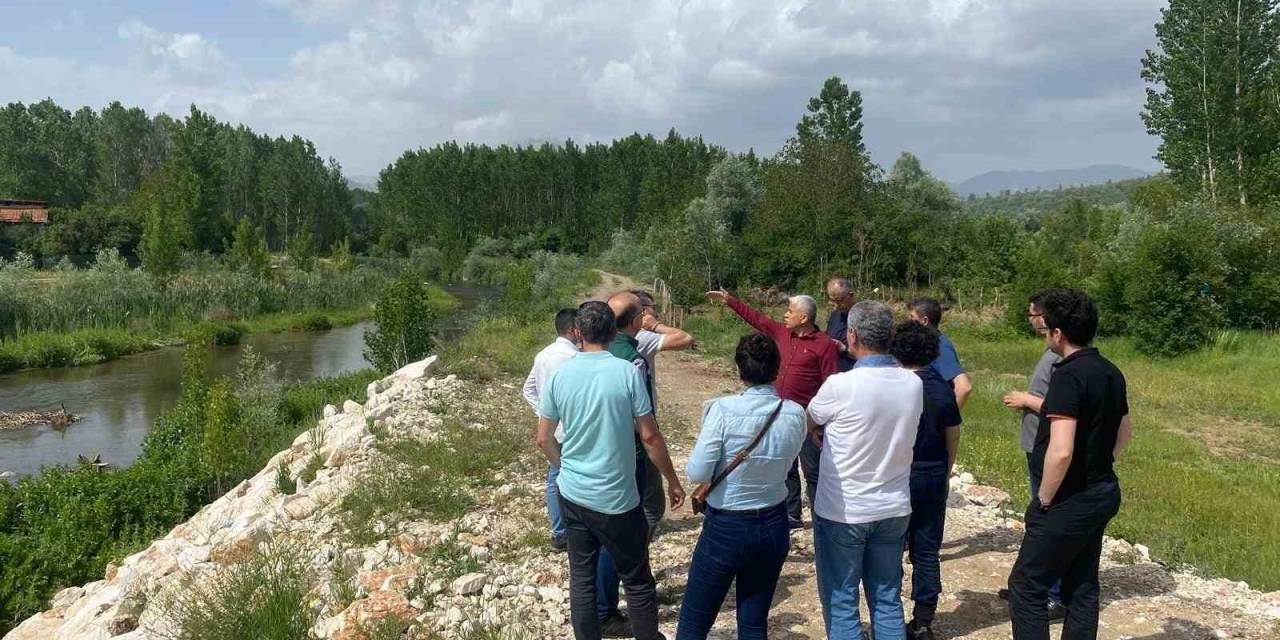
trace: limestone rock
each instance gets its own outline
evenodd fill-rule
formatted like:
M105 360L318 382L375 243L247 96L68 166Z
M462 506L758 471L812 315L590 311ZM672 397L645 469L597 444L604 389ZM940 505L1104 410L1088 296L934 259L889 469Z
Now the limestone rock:
M475 572L464 575L456 579L452 584L452 591L455 595L462 596L474 595L481 592L488 581L489 577L486 573Z

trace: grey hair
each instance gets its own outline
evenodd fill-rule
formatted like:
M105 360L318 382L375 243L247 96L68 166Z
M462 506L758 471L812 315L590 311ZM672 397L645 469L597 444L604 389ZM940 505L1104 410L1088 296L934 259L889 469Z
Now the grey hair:
M842 292L847 294L853 291L852 283L846 277L834 277L830 279L829 284L833 284Z
M857 343L867 349L877 353L887 353L890 349L892 338L894 321L893 312L887 304L874 300L864 300L854 305L848 315L848 331L857 336Z
M810 295L795 295L788 299L789 304L798 305L799 311L805 314L811 323L817 323L817 303Z

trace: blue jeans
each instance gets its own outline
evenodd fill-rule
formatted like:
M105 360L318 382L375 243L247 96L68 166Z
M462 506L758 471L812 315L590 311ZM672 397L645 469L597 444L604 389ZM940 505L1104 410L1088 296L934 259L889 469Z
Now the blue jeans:
M1031 492L1031 498L1033 502L1037 500L1040 483L1037 479L1032 470L1032 458L1031 453L1027 452L1028 470L1028 474ZM1061 580L1053 583L1049 590L1048 596L1051 602L1059 603L1063 603L1062 588Z
M876 640L905 640L905 626L901 596L902 558L905 537L910 519L909 515L860 524L842 524L815 515L814 531L818 588L828 637L843 640L865 640L859 617L858 588L862 584L871 612L870 617Z
M700 537L694 552L679 617L676 640L706 640L732 583L736 582L738 640L766 640L768 615L779 576L790 547L790 535L786 502L769 509L750 514L707 509Z
M602 621L618 611L620 578L613 559L607 550L602 548L599 555L596 575L597 595L597 612ZM643 495L647 477L647 453L637 441L636 481L639 493Z
M946 462L923 462L912 465L910 484L912 512L907 534L909 559L913 567L911 596L914 603L913 617L919 624L929 626L934 618L942 586L939 553L943 538L949 483Z
M558 465L549 465L546 484L546 504L553 541L564 541L566 533L562 516L557 481L560 470Z

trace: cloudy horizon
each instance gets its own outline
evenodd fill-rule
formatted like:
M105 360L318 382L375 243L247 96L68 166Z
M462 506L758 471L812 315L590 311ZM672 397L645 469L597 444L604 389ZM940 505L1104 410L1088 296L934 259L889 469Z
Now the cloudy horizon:
M1162 0L1051 1L905 0L893 3L815 1L602 3L502 0L444 3L397 0L247 0L186 5L136 0L105 7L55 0L18 0L0 9L0 19L24 29L9 30L0 46L0 103L52 98L66 108L103 107L113 100L181 117L191 102L221 119L274 135L303 135L353 176L374 176L406 150L453 140L486 144L607 140L639 132L663 136L669 129L735 150L771 154L791 135L808 99L833 74L863 93L865 136L874 160L886 166L902 151L911 151L941 178L956 182L990 170L1045 170L1117 163L1154 171L1157 140L1148 135L1138 116L1145 98L1139 72L1142 53L1152 45Z

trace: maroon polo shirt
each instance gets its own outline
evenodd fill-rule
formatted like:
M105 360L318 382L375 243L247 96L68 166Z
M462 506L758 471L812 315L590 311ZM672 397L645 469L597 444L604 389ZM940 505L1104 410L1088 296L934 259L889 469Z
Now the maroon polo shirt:
M815 330L802 336L781 323L756 310L731 295L727 299L727 305L750 325L774 340L781 354L781 365L775 387L782 398L794 401L805 407L829 376L838 372L838 349L835 342L823 332Z

